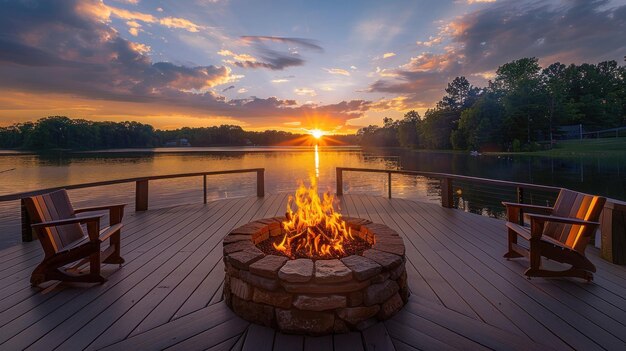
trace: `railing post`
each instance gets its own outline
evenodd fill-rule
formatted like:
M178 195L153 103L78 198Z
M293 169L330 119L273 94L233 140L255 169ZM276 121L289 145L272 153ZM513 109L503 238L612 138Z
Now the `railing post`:
M391 199L392 197L392 185L391 181L392 179L391 175L392 176L391 172L388 172L388 198Z
M524 202L524 190L523 188L518 186L516 189L517 193L517 202L521 204L525 203ZM519 223L520 225L524 225L524 215L523 210L521 207L519 210Z
M206 204L207 202L207 177L206 175L207 174L203 175L203 203Z
M442 178L440 181L441 195L441 199L442 207L448 208L452 208L454 207L454 203L452 185L452 179L450 178Z
M264 169L260 169L262 170L257 170L257 196L260 197L264 197L265 192L264 185Z
M343 195L343 169L339 167L337 167L336 170L336 195L340 196Z
M26 207L25 199L20 199L21 215L22 237L22 242L28 242L33 241L33 231L31 227L31 220Z
M148 209L149 187L149 183L148 179L143 179L145 180L140 180L136 181L136 187L135 210L137 211L145 211Z

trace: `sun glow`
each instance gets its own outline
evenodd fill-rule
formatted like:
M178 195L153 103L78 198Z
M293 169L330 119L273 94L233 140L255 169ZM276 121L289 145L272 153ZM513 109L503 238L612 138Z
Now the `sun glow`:
M309 132L315 139L319 139L325 134L322 130L318 129L312 129L314 130L310 130Z

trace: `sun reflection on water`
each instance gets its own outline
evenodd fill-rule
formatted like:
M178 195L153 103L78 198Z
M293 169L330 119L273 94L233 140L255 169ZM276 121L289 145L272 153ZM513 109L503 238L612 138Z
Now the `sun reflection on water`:
M316 143L314 152L315 154L315 172L316 180L320 181L319 180L320 173L319 170L319 153L318 146Z

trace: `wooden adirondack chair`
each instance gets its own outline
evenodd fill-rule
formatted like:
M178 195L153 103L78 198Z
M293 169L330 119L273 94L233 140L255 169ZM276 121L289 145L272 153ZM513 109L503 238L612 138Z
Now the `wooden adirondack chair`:
M580 193L562 188L553 207L536 206L524 204L503 202L507 210L508 252L503 256L508 259L526 256L530 261L530 267L525 272L525 276L554 277L566 276L583 278L590 282L596 269L590 260L585 257L585 249L593 234L599 226L598 220L606 200L605 198ZM542 267L541 260L542 256L555 261L572 265L569 269L560 271L548 270ZM520 216L523 212L529 213L530 223L530 228L520 225ZM521 246L517 243L518 236L529 241L529 249Z
M59 190L54 192L24 199L27 211L32 221L32 227L36 233L45 253L43 261L36 267L31 276L31 284L35 286L50 280L57 280L75 282L105 282L106 280L100 273L100 263L121 264L125 261L120 255L120 232L123 225L122 220L125 205L98 206L90 208L74 209L65 190ZM103 215L77 217L76 214L85 212L98 211L109 210L109 226L101 230L100 221ZM72 273L76 268L88 262L90 265L89 274ZM101 252L101 244L109 238L109 246ZM78 262L71 267L65 267L73 262ZM87 230L86 234L81 224L85 224Z

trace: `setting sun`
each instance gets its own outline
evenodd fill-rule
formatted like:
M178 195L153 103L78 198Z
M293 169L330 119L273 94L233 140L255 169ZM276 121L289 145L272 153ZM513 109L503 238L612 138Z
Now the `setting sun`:
M314 138L319 139L324 135L324 132L322 130L316 129L314 129L308 132L314 137Z

